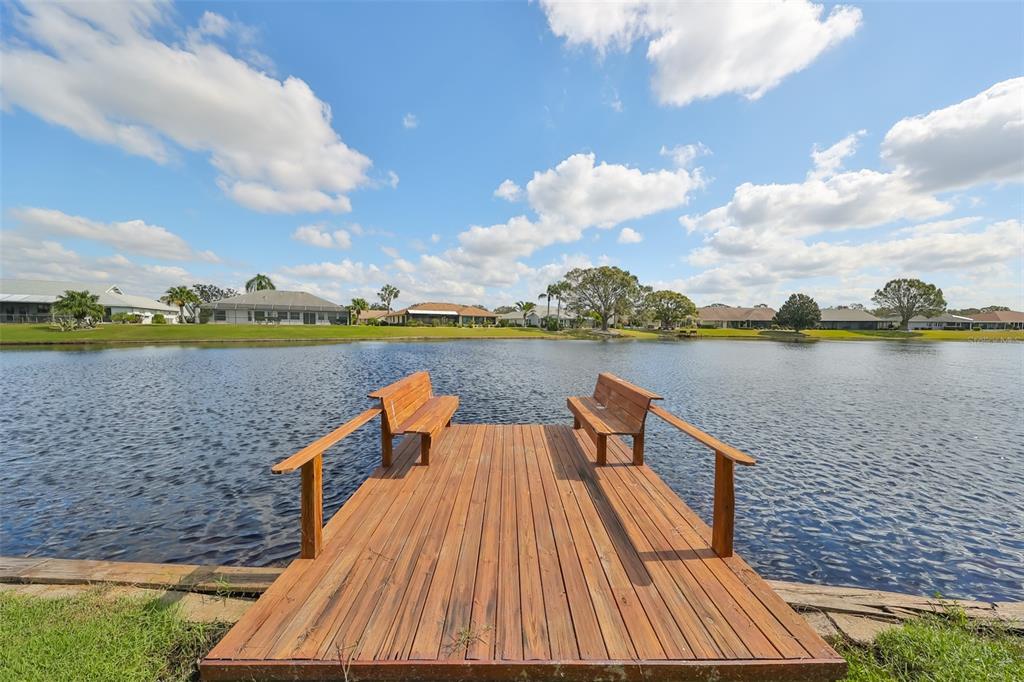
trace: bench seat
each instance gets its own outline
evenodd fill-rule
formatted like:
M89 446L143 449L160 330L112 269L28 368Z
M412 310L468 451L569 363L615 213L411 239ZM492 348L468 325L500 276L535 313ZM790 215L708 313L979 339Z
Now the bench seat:
M646 415L652 400L659 400L660 396L608 373L600 373L593 397L575 396L567 398L567 406L574 416L574 429L583 428L595 442L597 465L605 465L607 457L607 437L614 435L627 435L632 437L634 462L637 466L643 463L644 431Z
M459 407L459 398L455 396L436 396L430 398L407 419L395 429L394 434L404 434L408 433L429 434L435 433L438 429L447 425Z
M455 396L434 396L429 374L425 372L418 372L374 392L369 397L379 400L382 413L382 463L384 467L390 466L392 458L392 440L394 436L405 434L419 434L421 438L421 464L429 464L431 444L450 423L459 405L459 399Z

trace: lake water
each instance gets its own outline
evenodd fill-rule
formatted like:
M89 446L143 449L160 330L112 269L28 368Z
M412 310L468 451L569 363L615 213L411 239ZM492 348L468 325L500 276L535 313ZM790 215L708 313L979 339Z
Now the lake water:
M569 422L564 396L591 392L597 372L609 370L665 396L665 407L760 460L754 468L737 468L736 547L765 577L987 599L1024 599L1024 344L859 342L792 344L759 341L707 340L674 343L520 341L516 340L231 348L157 347L79 351L3 350L0 412L0 554L96 559L269 565L285 563L299 551L299 475L272 476L268 466L365 409L367 392L418 369L430 370L437 391L460 395L459 422ZM648 463L706 520L711 518L713 454L652 417L647 440ZM379 441L375 423L346 440L325 457L325 516L333 513L378 463Z

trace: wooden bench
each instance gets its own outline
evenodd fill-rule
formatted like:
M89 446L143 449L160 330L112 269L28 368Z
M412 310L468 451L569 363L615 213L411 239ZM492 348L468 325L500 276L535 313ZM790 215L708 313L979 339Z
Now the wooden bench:
M389 467L392 460L392 441L395 435L414 433L421 435L421 462L425 465L429 464L431 443L450 422L459 405L458 396L434 396L429 374L423 370L369 394L370 398L379 399L382 412L382 466Z
M633 463L637 465L643 464L644 430L646 415L652 400L660 400L661 396L634 385L610 373L600 373L592 397L568 397L567 406L574 416L574 429L584 428L595 442L597 453L597 465L605 465L607 457L607 437L611 435L627 435L633 438Z

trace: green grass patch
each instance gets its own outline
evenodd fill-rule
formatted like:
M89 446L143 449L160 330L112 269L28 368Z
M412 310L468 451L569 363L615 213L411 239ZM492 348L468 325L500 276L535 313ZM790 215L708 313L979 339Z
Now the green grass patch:
M839 650L849 663L847 682L1011 682L1024 680L1024 640L1003 631L980 627L971 623L960 613L953 613L913 621L879 635L871 648L840 645Z
M226 626L187 623L180 618L175 607L155 601L105 598L100 592L90 592L81 596L65 598L38 598L0 593L0 680L7 682L50 682L64 680L80 682L173 682L197 679L197 662L227 630Z

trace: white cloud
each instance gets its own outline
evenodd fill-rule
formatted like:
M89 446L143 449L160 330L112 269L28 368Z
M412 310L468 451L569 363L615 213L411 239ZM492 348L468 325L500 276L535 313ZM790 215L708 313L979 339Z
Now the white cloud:
M409 129L414 129L418 127L419 123L418 117L412 113L407 113L403 116L402 123L404 128Z
M396 248L388 246L381 246L380 249L384 254L392 258L399 258L399 252Z
M370 159L347 146L331 127L331 110L303 80L291 76L279 82L210 40L227 32L227 20L217 15L204 15L197 30L188 30L182 43L163 42L157 35L176 31L168 4L152 2L120 3L27 4L11 11L10 26L17 37L2 44L4 106L18 106L51 123L68 128L84 138L121 147L125 151L166 164L178 149L207 153L219 174L218 185L238 203L259 211L348 211L351 207L346 193L366 183Z
M680 145L670 148L663 145L659 151L660 155L670 157L675 165L680 168L687 168L699 157L711 154L711 150L701 142L693 144Z
M288 277L314 279L329 279L352 283L365 283L378 274L380 270L375 264L366 265L361 262L355 262L349 259L344 259L339 262L325 262L282 267L278 270Z
M399 184L400 179L397 173L391 170L389 170L387 174L387 183L391 188L396 189Z
M441 241L441 235L436 233L432 233L430 237L430 241L435 244Z
M329 248L350 249L352 244L350 233L343 229L328 231L321 225L305 225L298 228L292 233L292 239L314 246L322 248Z
M119 222L105 223L78 216L69 215L57 210L31 207L12 209L11 216L22 228L34 236L53 235L76 238L102 243L127 252L161 259L176 260L199 260L217 263L220 259L210 251L197 251L191 248L184 239L160 226L150 225L141 220L131 220Z
M859 139L866 134L866 130L861 130L844 138L830 147L824 149L814 148L811 155L814 167L807 177L815 179L823 179L833 176L842 169L844 160L855 153Z
M620 232L617 241L621 244L633 244L642 242L643 238L642 234L630 227L624 227Z
M494 192L494 196L512 202L517 201L522 198L523 192L521 187L516 183L510 179L505 179Z
M1024 179L1024 79L1020 77L998 83L978 95L948 107L899 121L888 131L882 144L882 157L891 163L915 185L925 190L935 191L967 187L989 182L1020 182Z
M636 41L647 41L647 60L653 64L653 88L661 103L680 106L696 100L734 92L756 100L790 75L805 68L827 50L852 36L861 24L861 10L843 5L834 6L823 19L823 6L804 1L744 3L740 2L672 3L643 0L625 3L582 3L541 0L551 31L572 46L590 45L602 56L612 49L628 50Z

